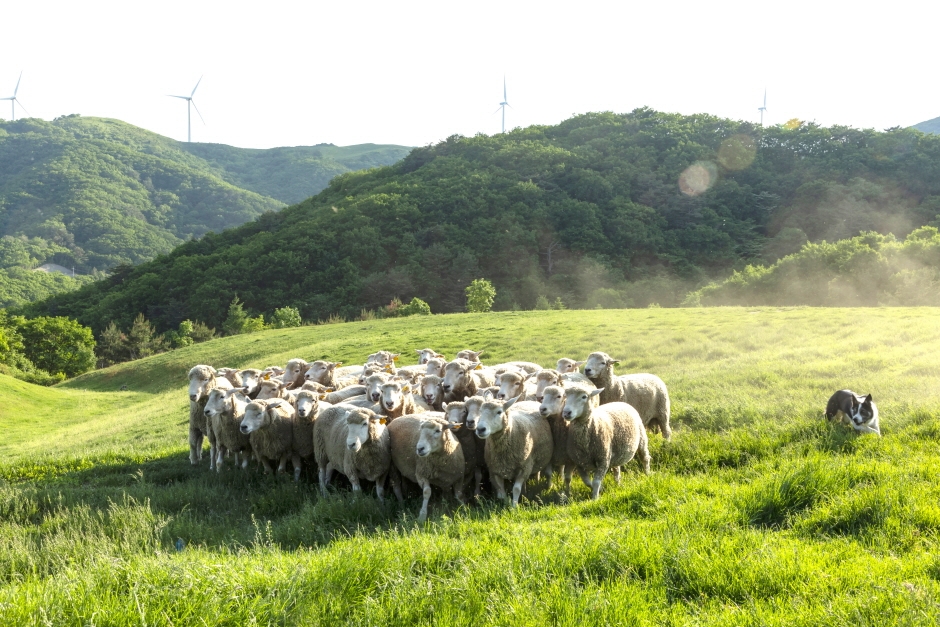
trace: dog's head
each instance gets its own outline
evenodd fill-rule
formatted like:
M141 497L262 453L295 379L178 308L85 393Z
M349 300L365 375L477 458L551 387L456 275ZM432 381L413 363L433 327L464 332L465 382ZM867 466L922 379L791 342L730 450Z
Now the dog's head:
M871 393L864 397L853 397L852 402L852 406L851 419L856 425L860 425L869 422L877 416L877 410L872 400Z

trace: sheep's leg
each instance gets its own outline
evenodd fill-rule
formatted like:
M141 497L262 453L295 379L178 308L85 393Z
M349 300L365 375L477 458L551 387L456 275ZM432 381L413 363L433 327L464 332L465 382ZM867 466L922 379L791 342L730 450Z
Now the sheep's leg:
M651 457L649 451L649 444L648 435L644 433L641 437L638 449L639 457L644 469L644 473L649 476L650 470Z
M220 444L216 444L216 449L215 470L220 473L223 463L223 459L225 455L228 451L225 447Z
M356 472L351 471L347 468L346 474L352 486L353 493L360 493L362 490L360 481L358 476Z
M517 506L522 492L524 481L522 478L518 478L513 484L512 491L512 506L515 507Z
M474 489L473 493L475 498L479 498L481 496L482 490L483 472L481 468L476 468L474 471Z
M594 475L592 485L592 499L596 501L599 497L602 481L608 470L606 467L599 467L594 471Z
M492 472L490 478L491 482L496 490L497 495L497 499L501 500L505 500L507 497L506 490L505 490L503 477L497 475Z
M612 468L612 470L616 484L619 485L621 481L621 468L620 466L616 466Z
M391 483L393 491L399 503L403 503L403 496L401 486L401 477L396 468L392 467L389 472L389 479Z
M666 441L670 441L671 439L672 431L668 423L668 418L661 416L658 419L663 436Z
M430 483L426 481L421 481L421 485L423 493L423 501L421 509L419 513L418 522L425 522L428 514L428 506L430 498L431 498L432 490Z
M258 455L258 457L264 469L264 474L269 474L273 472L273 469L271 465L270 460L266 457Z
M214 432L210 426L207 436L210 446L210 470L215 469L215 465L218 447L216 439Z
M328 464L325 466L321 466L319 469L319 478L321 493L323 497L327 497L327 486L329 482L330 475L329 472L332 467Z
M190 426L189 438L190 450L190 461L192 465L196 465L200 461L202 456L203 434L199 429L193 426Z
M553 475L553 468L550 461L544 470L544 472L547 482L547 487L551 486Z
M458 483L454 485L454 495L457 501L462 505L468 504L463 494L463 486Z
M593 483L589 474L587 471L581 468L578 468L578 472L584 483L588 488L592 488Z
M571 481L574 468L572 465L569 464L562 467L562 470L564 478L564 486L565 492L570 498L571 490Z
M280 474L286 471L286 465L288 457L286 453L280 457L278 465L276 474Z
M387 474L383 474L377 478L375 483L376 487L376 491L377 497L380 503L384 503L384 487L386 479Z
M296 453L292 454L292 463L294 470L294 481L298 483L302 468L300 455Z

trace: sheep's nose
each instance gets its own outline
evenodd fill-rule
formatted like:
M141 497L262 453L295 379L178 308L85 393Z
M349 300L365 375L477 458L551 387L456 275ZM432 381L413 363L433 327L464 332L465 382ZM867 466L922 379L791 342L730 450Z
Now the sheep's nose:
M246 426L241 426L240 428L240 432L247 435L248 431Z
M386 408L391 409L394 407L394 403L389 401L390 402L385 402L385 404Z
M373 402L378 402L380 398L380 394L373 393L372 395L371 393L371 398Z
M570 421L572 418L572 412L567 410L563 412L563 416L565 420Z
M485 428L481 426L481 427L476 428L475 432L479 437L483 437L484 436L486 431Z
M422 446L417 448L417 454L422 457L426 456L427 452L425 447Z
M536 400L541 403L543 401L544 397L542 396L538 396L537 395Z
M539 410L539 411L542 416L546 416L549 412L548 413L548 408L544 407L540 407Z
M194 394L190 394L189 397L192 402L196 402L198 397L198 396Z
M505 399L506 398L505 394L501 393L500 392L497 396L497 398L501 399Z
M448 392L450 391L452 385L444 384L440 387L442 387L443 391Z

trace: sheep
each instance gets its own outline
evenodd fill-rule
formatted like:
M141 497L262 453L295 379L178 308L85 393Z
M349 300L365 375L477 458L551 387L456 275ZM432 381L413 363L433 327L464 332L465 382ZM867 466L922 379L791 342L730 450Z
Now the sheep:
M419 514L419 521L423 522L427 516L427 503L430 497L431 485L447 488L453 485L458 499L463 504L462 492L457 491L461 487L465 465L459 445L455 439L450 439L451 444L446 448L453 452L455 446L460 452L460 457L448 452L444 456L431 454L431 443L427 441L421 455L417 449L422 435L422 425L430 420L440 425L442 432L449 427L438 411L431 414L401 416L387 425L391 441L392 467L389 474L394 492L399 502L403 501L401 486L402 476L421 486L425 501ZM444 471L442 475L438 476L439 471Z
M211 449L215 447L214 435L210 428L204 410L209 393L214 388L230 389L234 388L227 379L216 376L216 370L209 365L197 365L190 369L188 375L190 404L189 427L190 461L192 465L196 465L201 459L203 438L208 437ZM210 469L215 465L210 461Z
M381 388L383 384L391 380L392 376L382 372L378 372L371 375L365 380L364 386L365 390L363 393L369 399L373 402L379 402L381 399Z
M514 361L494 365L489 367L492 370L497 374L501 374L507 372L521 372L527 374L531 374L537 372L543 368L539 365L532 362L518 361Z
M281 377L285 373L285 369L278 366L269 366L262 370L263 375L269 375L270 378L276 378Z
M665 383L656 374L640 373L617 376L613 375L613 365L619 363L604 352L594 352L589 355L585 365L584 373L597 388L605 390L600 396L600 405L612 402L624 402L633 406L639 413L648 429L658 426L667 441L671 439L670 414L670 400Z
M359 375L357 381L359 385L364 385L369 376L376 374L384 374L390 376L394 376L394 372L389 372L395 368L376 363L369 363L364 366L362 371Z
M400 377L406 377L413 382L417 376L426 374L427 369L426 365L411 365L409 366L403 366L397 369L395 374Z
M293 358L288 361L281 377L282 381L286 383L289 389L298 388L303 385L305 378L305 374L311 365L304 360L299 358Z
M303 380L316 382L331 387L334 391L357 384L361 375L342 378L337 376L335 370L343 362L333 362L318 360L308 364L308 367L303 375Z
M443 357L435 357L428 361L426 365L426 375L434 375L443 378L444 374L444 368L447 362Z
M333 471L339 471L349 479L355 492L361 492L360 478L375 482L378 500L384 503L384 485L391 463L391 451L389 434L385 425L386 419L367 409L357 408L347 412L344 419L339 419L332 423L325 449L317 459L321 467L320 478L321 493L325 496Z
M265 400L278 398L289 399L288 383L282 381L272 380L267 381L261 381L254 399L252 400Z
M423 502L418 518L419 523L427 519L429 501L432 494L432 484L444 489L452 487L456 499L462 504L466 503L463 493L463 489L467 481L467 467L461 442L456 438L454 432L460 430L462 426L450 424L447 420L432 418L422 422L418 429L418 439L416 445L417 462L415 467L414 478L423 491Z
M364 366L353 365L349 366L336 367L334 370L334 376L338 379L344 379L357 377L362 371Z
M415 349L418 354L418 365L424 365L428 363L431 359L437 358L444 359L444 355L437 353L434 349L427 348L423 349Z
M265 380L265 373L259 369L244 369L237 372L239 382L232 385L237 388L245 388L244 394L254 401L260 391L261 381L270 380L270 376Z
M210 469L214 467L216 471L220 472L225 454L233 451L235 458L235 465L239 466L239 454L244 453L241 465L243 469L247 467L251 451L249 436L241 433L239 429L245 408L251 400L239 389L231 389L225 390L217 388L210 391L204 410L213 436L214 445L211 450Z
M366 386L360 385L353 385L351 386L334 391L324 391L322 394L321 399L331 404L337 404L354 397L366 394Z
M551 385L562 387L568 387L575 385L587 388L589 391L595 389L595 385L584 375L578 372L570 373L562 373L556 370L546 369L534 374L535 386L535 400L541 402L541 397L545 388ZM593 402L596 407L599 403L597 397L594 397Z
M466 421L468 414L466 402L455 401L444 406L444 417L447 422L462 427L453 432L462 446L466 468L465 477L473 482L473 497L479 497L482 489L482 482L486 468L484 456L485 440L477 437L473 430L467 427Z
M442 405L445 401L445 394L442 387L442 378L435 375L427 375L422 379L419 390L421 396L429 407L436 411L442 411Z
M467 349L457 352L456 359L464 359L471 362L476 363L481 363L479 358L485 351L482 350L477 352Z
M282 399L268 399L270 400L252 401L246 406L240 429L241 433L250 436L250 443L253 451L263 464L266 473L272 472L271 461L277 461L277 473L285 471L287 459L291 458L294 468L295 480L299 479L300 469L300 456L295 452L293 440L296 412L289 402Z
M647 475L650 471L650 456L648 448L648 436L642 419L636 409L627 403L619 402L607 403L593 409L589 403L590 396L601 395L604 391L599 389L591 392L580 390L566 394L562 415L568 423L568 456L576 466L583 481L592 491L592 499L598 500L603 477L609 469L613 468L615 480L619 484L621 475L620 466L627 463L637 455ZM593 472L593 481L588 475Z
M535 387L526 383L527 378L518 372L504 372L497 377L497 381L499 388L496 398L500 400L507 400L511 398L521 397L521 400L533 401L536 400Z
M578 373L580 366L584 365L585 361L576 361L569 358L562 358L557 361L556 369L560 374L573 373Z
M367 358L366 363L376 363L384 365L394 366L394 362L398 361L400 354L393 353L383 350L369 355Z
M239 374L240 371L236 368L226 367L216 368L216 375L227 379L232 385L232 387L240 387L241 380Z
M532 402L510 400L502 403L487 401L482 405L476 429L477 436L487 440L484 453L487 467L498 498L507 499L504 480L512 481L512 507L517 506L524 484L532 474L544 469L550 482L551 476L551 462L553 451L552 433L549 424L539 415L539 404Z
M356 411L356 407L340 404L322 408L313 424L313 442L315 459L319 468L319 480L322 494L326 494L326 486L332 473L327 473L327 466L329 459L328 448L333 427L341 421L345 421L346 415L351 411Z
M454 400L462 400L477 393L477 388L495 384L495 380L485 385L480 385L478 378L473 375L474 369L482 367L463 359L457 359L445 365L445 371L441 387L445 394L451 394Z
M382 413L391 421L403 415L419 413L409 384L396 380L381 385L381 399Z
M551 462L552 467L564 476L565 493L570 495L570 487L571 477L575 466L568 456L567 448L568 432L568 426L562 415L567 389L551 384L543 390L541 404L539 408L540 415L547 420L551 429L553 440L553 452Z
M465 400L464 405L466 412L465 423L468 429L475 432L477 425L477 421L479 417L482 406L489 398L481 395L475 395Z

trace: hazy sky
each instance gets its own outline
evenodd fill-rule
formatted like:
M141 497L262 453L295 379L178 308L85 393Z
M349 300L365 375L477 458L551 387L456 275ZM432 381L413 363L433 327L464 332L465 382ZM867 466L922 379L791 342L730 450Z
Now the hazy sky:
M187 95L204 74L194 100L206 122L193 113L192 140L261 148L288 145L382 143L425 145L455 134L499 133L504 73L508 87L507 127L557 123L576 113L604 110L626 112L640 106L688 114L701 112L756 122L765 86L768 93L765 123L776 124L792 118L875 129L914 124L940 115L940 89L933 71L937 65L936 27L940 3L896 1L871 9L860 3L816 1L574 2L416 2L296 2L180 1L140 2L12 0L4 4L0 72L0 97L11 96L21 69L23 74L18 96L29 115L48 119L71 113L117 118L178 140L186 139L186 103L165 94ZM10 119L9 101L0 101L0 117Z

